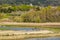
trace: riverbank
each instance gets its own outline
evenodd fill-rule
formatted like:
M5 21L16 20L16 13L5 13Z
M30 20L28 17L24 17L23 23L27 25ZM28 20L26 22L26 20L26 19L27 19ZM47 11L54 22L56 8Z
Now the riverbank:
M33 38L37 37L35 38L40 37L51 37L56 36L60 36L60 33L54 33L53 31L43 30L39 31L35 31L31 32L33 31L28 32L24 31L15 31L9 30L11 31L7 30L9 31L6 30L4 31L0 31L0 39L18 39L29 38Z
M16 26L23 27L52 27L52 26L56 27L56 25L59 29L60 27L60 23L23 23L11 22L0 22L0 25L12 26Z
M53 37L53 36L60 36L60 31L59 30L60 30L60 23L16 23L16 22L0 22L0 27L6 27L7 26L7 27L10 27L11 26L11 27L15 27L15 26L18 27L19 26L19 27L23 27L24 26L24 27L37 27L37 28L43 28L47 30L39 30L39 31L13 31L13 30L0 30L0 40L2 39L6 39L9 40L9 39L15 39L16 40L16 39L24 39L24 38L35 38L36 37L37 38L37 37ZM7 25L5 26L5 25ZM14 25L14 26L13 25ZM45 28L46 27L46 28ZM58 31L58 32L57 32Z
M43 34L54 33L53 31L45 30L33 31L20 31L8 30L0 30L0 36L4 35L8 35L6 34L10 35L14 34L15 35L22 35L29 34L27 35L32 34Z

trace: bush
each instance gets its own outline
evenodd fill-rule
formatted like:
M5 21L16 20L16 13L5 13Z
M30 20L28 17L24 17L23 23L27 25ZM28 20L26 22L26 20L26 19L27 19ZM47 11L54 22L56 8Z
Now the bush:
M20 5L19 8L21 11L28 11L32 8L34 8L28 5Z

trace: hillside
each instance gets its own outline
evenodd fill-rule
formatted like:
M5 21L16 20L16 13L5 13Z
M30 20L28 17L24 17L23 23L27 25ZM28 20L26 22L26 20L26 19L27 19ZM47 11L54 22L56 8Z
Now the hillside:
M22 4L28 4L32 3L34 5L46 6L49 5L55 6L60 5L60 0L0 0L0 4L11 4L15 5L19 4L17 5Z

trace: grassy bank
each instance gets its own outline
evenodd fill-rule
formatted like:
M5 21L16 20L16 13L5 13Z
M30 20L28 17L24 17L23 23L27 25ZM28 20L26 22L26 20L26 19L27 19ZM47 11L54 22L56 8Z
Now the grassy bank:
M18 27L21 28L19 27L25 28L23 27L28 28L40 28L53 31L56 32L60 32L59 29L60 31L60 23L22 23L10 22L1 22L0 25L2 27L6 27L4 26L9 27L16 27L14 28ZM5 30L4 28L0 28L0 30ZM6 28L7 31L9 29Z

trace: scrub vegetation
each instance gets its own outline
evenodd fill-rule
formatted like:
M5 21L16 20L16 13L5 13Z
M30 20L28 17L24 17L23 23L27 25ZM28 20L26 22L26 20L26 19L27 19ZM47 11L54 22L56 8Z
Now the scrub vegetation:
M16 6L17 5L12 6L14 5L3 4L5 5L0 5L0 22L25 22L36 23L49 22L60 22L60 6L55 6L57 7L51 6L43 7L37 6L25 5L26 4L22 5L24 4L20 5Z

